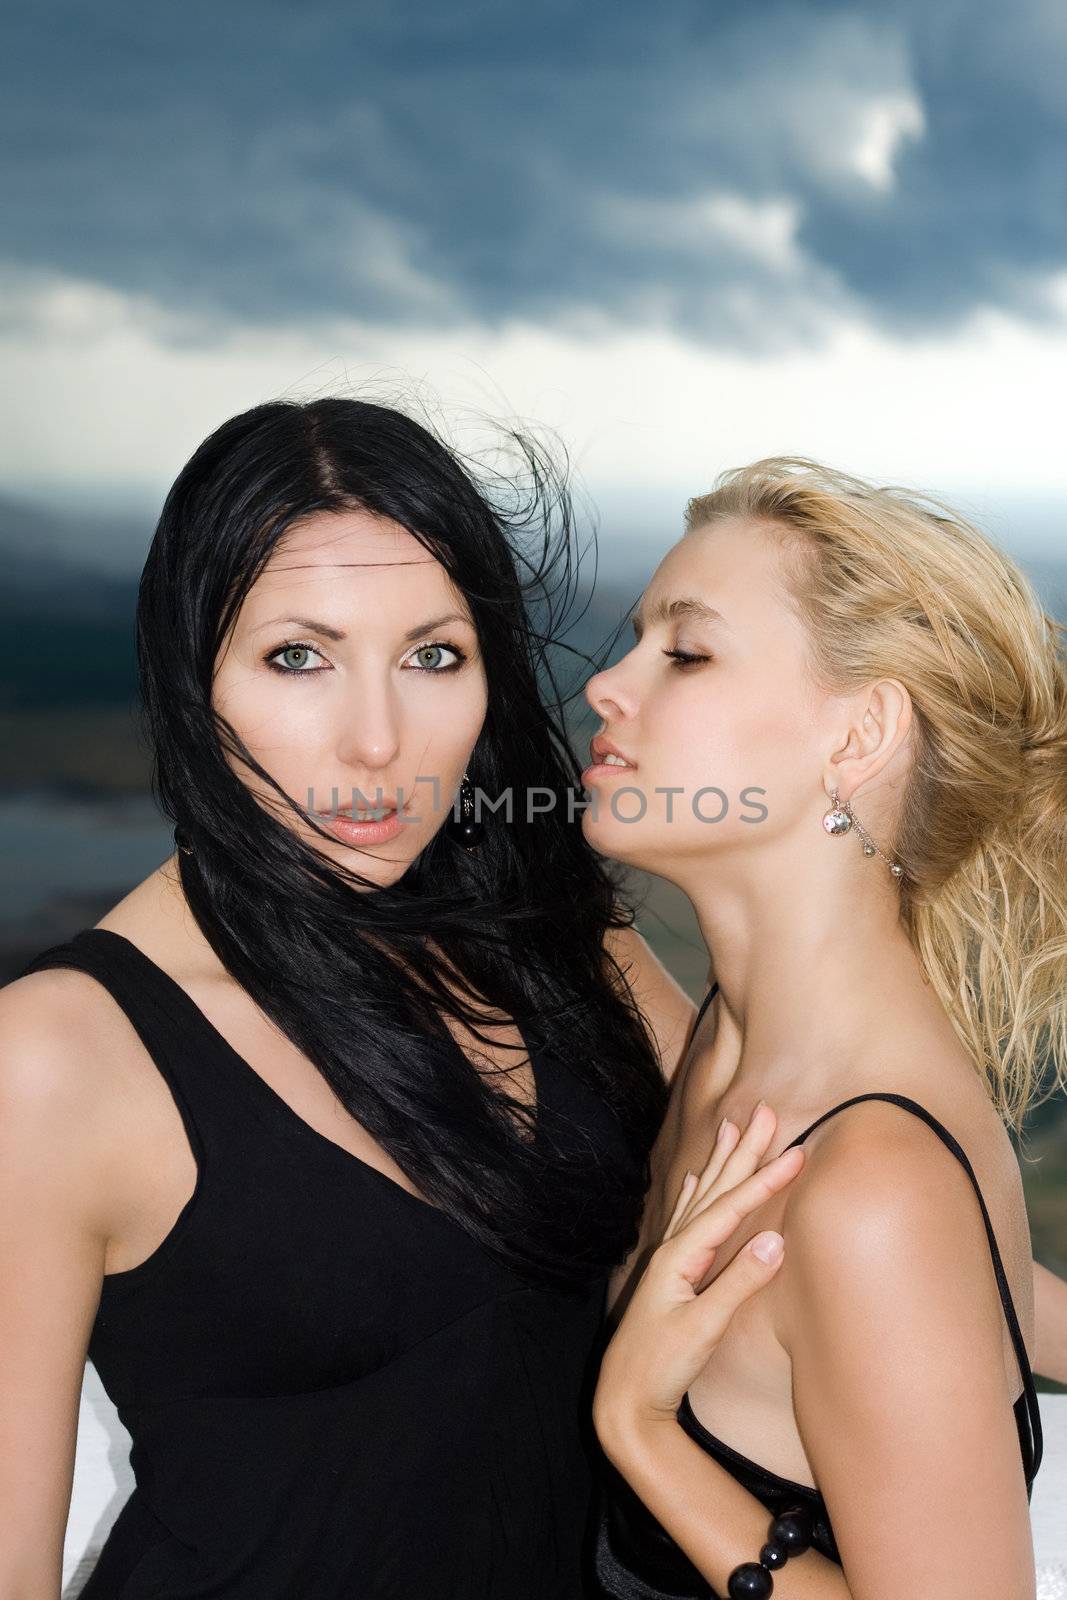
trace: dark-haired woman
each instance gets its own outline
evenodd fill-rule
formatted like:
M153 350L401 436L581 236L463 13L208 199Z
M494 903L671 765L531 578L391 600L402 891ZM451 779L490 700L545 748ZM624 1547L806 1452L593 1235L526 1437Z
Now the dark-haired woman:
M82 1371L88 1353L131 1436L135 1484L83 1592L85 1600L432 1600L563 1600L581 1593L581 1545L589 1485L584 1427L607 1276L634 1240L665 1089L659 1066L678 1060L692 1018L689 1002L624 923L608 876L564 809L524 811L527 790L578 790L577 770L537 691L537 657L518 576L520 540L432 435L397 412L352 401L267 405L227 422L193 455L168 496L141 579L136 638L157 800L176 825L177 852L90 928L40 954L0 996L0 1600L53 1600L58 1594ZM488 793L512 793L512 819L453 823L447 808L464 775ZM649 1037L621 978L622 967L657 1037Z

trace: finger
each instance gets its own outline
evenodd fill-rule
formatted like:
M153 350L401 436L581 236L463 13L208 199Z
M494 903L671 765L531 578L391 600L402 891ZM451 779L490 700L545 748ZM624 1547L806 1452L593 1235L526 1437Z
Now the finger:
M699 1173L694 1175L695 1180L688 1198L685 1213L675 1224L673 1231L677 1231L688 1217L698 1200L710 1191L740 1138L740 1128L728 1118L722 1118L708 1161Z
M760 1101L743 1132L739 1129L719 1159L710 1161L702 1174L688 1207L690 1215L703 1208L703 1203L741 1182L757 1169L773 1137L777 1124L777 1119L771 1108Z
M703 1197L717 1180L729 1159L736 1149L741 1138L741 1129L730 1118L723 1118L717 1131L716 1137L707 1161L698 1178L693 1200Z
M676 1234L692 1217L705 1209L710 1202L748 1178L758 1169L777 1128L777 1115L766 1102L759 1101L743 1133L732 1123L727 1121L720 1125L720 1140L725 1128L733 1129L734 1139L723 1139L724 1155L719 1155L720 1144L717 1138L715 1149L690 1198L684 1215L674 1225L672 1233Z
M791 1182L803 1167L805 1154L802 1146L793 1146L772 1159L739 1185L709 1200L678 1229L671 1241L672 1266L691 1282L697 1282L707 1268L718 1246L733 1233L743 1219Z
M686 1223L701 1215L711 1205L763 1169L757 1157L766 1149L765 1133L769 1126L777 1126L777 1118L765 1106L769 1113L768 1117L761 1117L749 1146L737 1146L733 1156L726 1164L715 1182L705 1195L693 1195L689 1200L685 1215L673 1231L676 1235ZM767 1167L779 1157L771 1157L771 1162L765 1162Z
M714 1211L721 1218L720 1226L726 1229L725 1237L753 1210L787 1185L800 1172L806 1155L802 1147L794 1146L772 1158L731 1188L718 1185L705 1200L698 1204L690 1203L683 1227ZM683 1230L679 1225L676 1235Z
M784 1259L784 1240L780 1234L772 1230L758 1233L696 1298L694 1312L699 1318L709 1354L723 1336L730 1321L740 1307L774 1278Z
M663 1235L664 1240L669 1239L672 1235L688 1208L688 1204L697 1182L696 1174L687 1169L681 1185L675 1206Z
M723 1167L715 1186L719 1193L741 1182L759 1167L774 1137L777 1127L777 1117L772 1108L761 1101L752 1114L746 1127L730 1157Z

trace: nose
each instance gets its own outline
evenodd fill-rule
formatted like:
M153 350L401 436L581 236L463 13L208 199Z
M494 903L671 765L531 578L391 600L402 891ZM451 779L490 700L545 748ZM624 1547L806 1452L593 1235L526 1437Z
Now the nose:
M389 685L384 683L372 684L362 677L357 692L346 700L343 710L343 722L338 736L337 755L340 763L357 772L380 773L397 760L401 743L401 712Z
M633 714L635 707L635 697L629 674L625 670L629 657L625 657L613 666L594 675L585 686L584 695L592 709L606 722Z

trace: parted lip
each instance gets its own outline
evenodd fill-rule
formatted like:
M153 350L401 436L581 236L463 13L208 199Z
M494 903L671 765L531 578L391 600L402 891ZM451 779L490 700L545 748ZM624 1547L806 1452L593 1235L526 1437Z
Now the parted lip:
M389 813L397 810L396 800L383 796L379 803L373 796L366 796L361 804L354 805L350 802L327 807L324 814L329 816L336 815L353 817L357 811L361 810L373 813L380 810Z
M624 761L629 767L636 767L636 763L623 751L602 733L592 739L590 745L590 753L594 762L602 762L607 755L614 755Z

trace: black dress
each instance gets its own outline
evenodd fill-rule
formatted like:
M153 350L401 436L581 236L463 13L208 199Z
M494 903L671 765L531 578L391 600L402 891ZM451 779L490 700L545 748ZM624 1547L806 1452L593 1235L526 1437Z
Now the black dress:
M539 1286L499 1264L460 1224L313 1129L231 1048L184 989L129 940L109 930L89 928L39 954L23 971L74 965L101 982L127 1014L166 1081L181 1114L198 1169L196 1189L165 1239L143 1263L105 1276L88 1353L132 1440L133 1489L81 1594L85 1600L487 1600L569 1600L582 1594L582 1538L587 1529L593 1446L587 1423L606 1281L573 1290ZM538 1101L559 1127L606 1153L615 1135L603 1104L560 1061L533 1054Z
M605 1460L602 1489L595 1518L595 1560L597 1593L619 1600L719 1600L715 1591L625 1481ZM920 1104L896 1093L858 1094L825 1113L785 1148L801 1143L828 1118L861 1101L876 1099L892 1102L926 1122L961 1162L975 1188L989 1243L998 1288L1023 1381L1023 1392L1013 1405L1028 1499L1041 1460L1043 1446L1039 1406L1033 1375L988 1211L969 1158L950 1132ZM694 1414L686 1394L676 1415L683 1430L774 1515L799 1504L810 1510L814 1531L813 1549L841 1565L826 1503L818 1489L782 1478L744 1456L710 1433ZM700 1006L698 1022L717 989L715 984Z

